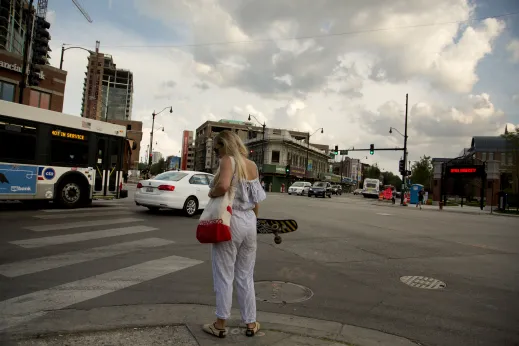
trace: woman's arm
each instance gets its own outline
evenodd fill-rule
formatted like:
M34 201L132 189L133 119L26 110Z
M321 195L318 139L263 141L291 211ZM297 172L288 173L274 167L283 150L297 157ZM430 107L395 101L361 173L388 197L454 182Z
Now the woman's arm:
M258 217L259 209L259 205L260 204L256 203L253 209L256 216L257 217Z
M224 156L220 162L220 173L218 181L208 195L212 198L222 196L228 191L230 187L233 174L232 168L232 164L231 160L229 156Z

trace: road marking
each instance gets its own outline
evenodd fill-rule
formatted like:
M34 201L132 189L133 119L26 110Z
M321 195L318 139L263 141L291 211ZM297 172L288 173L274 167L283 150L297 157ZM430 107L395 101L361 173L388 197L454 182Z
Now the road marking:
M129 226L131 227L126 227L79 233L54 236L44 237L13 241L9 244L17 245L26 248L35 248L70 243L105 238L113 237L157 230L158 228L143 226Z
M88 217L97 218L105 216L116 216L133 214L130 210L124 211L119 211L117 210L112 212L111 211L93 212L78 213L72 214L50 214L33 216L36 218L43 219L58 219L81 218Z
M150 261L65 284L48 289L35 292L16 297L0 302L0 309L2 313L0 319L0 331L44 315L48 312L60 309L95 298L169 274L203 263L198 260L175 256L171 256Z
M377 213L377 215L387 216L391 216L393 214L383 213Z
M131 218L122 218L118 219L99 220L87 221L79 221L71 223L67 223L47 225L33 226L23 227L26 229L37 232L60 230L70 229L84 227L99 226L110 225L122 223L129 223L141 221L145 221L143 219Z
M39 210L40 212L53 213L63 213L88 212L92 211L111 210L119 210L128 209L127 207L117 206L115 207L91 207L87 208L69 209L49 209Z
M173 241L157 238L148 238L140 240L93 248L85 250L70 252L51 256L43 257L17 262L0 265L0 274L9 277L15 277L39 272L85 262L97 259L109 257L145 249L173 244Z

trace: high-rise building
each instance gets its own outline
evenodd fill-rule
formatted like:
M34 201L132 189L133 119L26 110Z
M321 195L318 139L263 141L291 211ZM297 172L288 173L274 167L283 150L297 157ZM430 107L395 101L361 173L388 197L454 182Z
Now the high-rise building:
M193 131L184 130L183 133L182 139L181 162L181 170L190 170L190 171L194 170L195 164L194 156L195 154L194 135Z
M22 78L23 52L25 43L27 22L28 15L26 15L29 4L28 0L0 0L0 99L12 102L18 102ZM36 85L25 87L23 94L23 104L45 109L62 112L67 72L51 66L48 64L38 65L40 71L35 76ZM37 13L38 17L38 21L45 21L41 13ZM33 57L29 55L29 63ZM32 55L32 50L28 52Z
M88 118L106 121L115 120L131 120L133 96L133 74L131 71L117 68L111 55L101 53L97 50L89 55L86 76L84 81L83 94L82 116Z
M152 156L152 164L155 164L159 162L163 157L162 153L157 151L153 151Z

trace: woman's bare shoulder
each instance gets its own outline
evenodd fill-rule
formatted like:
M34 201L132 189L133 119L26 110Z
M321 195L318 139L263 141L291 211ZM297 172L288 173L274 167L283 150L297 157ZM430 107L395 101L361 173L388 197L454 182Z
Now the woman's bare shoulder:
M246 162L247 172L248 173L247 176L249 180L251 180L257 178L258 178L257 171L257 166L255 162L249 159L246 159L245 164Z

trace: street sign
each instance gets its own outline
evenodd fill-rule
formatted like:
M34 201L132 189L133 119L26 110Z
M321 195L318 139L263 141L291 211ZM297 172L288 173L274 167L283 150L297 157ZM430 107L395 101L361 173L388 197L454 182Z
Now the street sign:
M340 155L348 155L348 150L340 150Z

